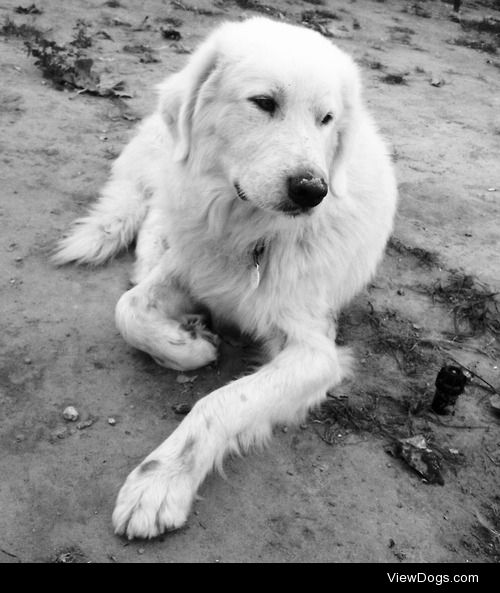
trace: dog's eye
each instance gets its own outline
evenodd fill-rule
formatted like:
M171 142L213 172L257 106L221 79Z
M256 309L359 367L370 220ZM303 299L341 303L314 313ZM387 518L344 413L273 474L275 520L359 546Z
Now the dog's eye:
M333 119L333 114L329 113L327 113L323 118L321 121L321 122L322 125L326 125L332 121Z
M249 100L257 106L261 110L272 114L276 111L277 105L276 101L272 97L266 96L258 96L256 97L251 97Z

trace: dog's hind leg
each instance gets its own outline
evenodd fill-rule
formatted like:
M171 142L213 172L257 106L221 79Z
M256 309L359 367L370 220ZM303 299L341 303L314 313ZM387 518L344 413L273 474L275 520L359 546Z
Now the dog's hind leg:
M87 215L75 221L68 235L60 241L52 258L53 262L59 265L71 262L82 264L98 265L112 258L121 250L127 247L135 238L145 218L155 193L161 183L158 173L158 164L163 156L163 145L158 140L154 131L158 126L156 121L150 118L145 123L139 133L125 148L113 165L110 179L104 186L96 203L92 205Z
M165 214L158 208L151 207L149 210L145 220L141 227L137 237L135 253L136 259L131 280L132 284L138 284L147 278L147 277L157 265L168 248L167 225L165 219Z
M164 367L179 370L192 370L206 365L217 360L218 337L207 329L203 313L196 312L196 304L173 272L172 253L167 251L153 271L136 286L125 293L118 301L115 312L116 325L124 338L130 345L151 355L157 363Z
M120 176L111 178L102 190L99 199L90 209L87 215L75 221L68 235L60 241L52 257L52 261L57 265L61 265L71 262L82 264L99 265L114 257L118 252L129 245L133 240L147 212L147 199L148 189L141 187L136 181Z

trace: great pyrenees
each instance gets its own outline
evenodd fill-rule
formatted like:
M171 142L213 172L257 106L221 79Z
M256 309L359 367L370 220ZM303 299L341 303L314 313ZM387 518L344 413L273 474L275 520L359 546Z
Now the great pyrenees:
M127 343L150 354L162 367L189 371L216 361L219 340L212 329L228 323L262 344L267 359L257 371L216 390L198 401L177 429L129 475L118 495L112 521L117 534L148 539L184 524L199 486L210 471L221 464L227 452L245 451L268 440L274 424L297 422L350 372L351 354L335 344L335 318L340 309L372 278L392 228L397 193L395 179L387 148L362 101L358 69L351 58L313 30L261 18L253 18L242 22L222 24L193 54L184 68L159 85L159 102L155 113L146 119L113 166L111 178L87 216L78 220L68 236L62 240L54 257L56 263L101 264L136 239L136 259L132 280L135 286L123 294L116 307L116 324ZM208 311L214 324L206 324Z

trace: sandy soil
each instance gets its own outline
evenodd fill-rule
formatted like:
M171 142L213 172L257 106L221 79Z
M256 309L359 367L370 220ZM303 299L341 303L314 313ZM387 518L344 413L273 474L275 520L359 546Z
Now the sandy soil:
M178 373L159 368L146 356L127 347L113 326L114 303L127 286L131 254L101 269L52 268L47 257L55 241L94 198L108 171L111 160L128 140L136 118L147 114L154 107L153 85L184 62L188 51L222 18L255 14L234 2L186 1L183 8L166 1L74 2L39 1L43 15L15 14L19 0L4 0L0 19L33 25L61 44L71 42L78 18L86 20L93 43L86 51L105 80L124 80L132 98L122 104L69 89L59 90L44 78L25 49L22 37L1 34L0 139L2 188L0 206L1 351L0 356L0 562L45 561L101 562L358 561L490 562L500 560L499 536L500 420L491 410L488 393L477 379L467 386L452 416L437 417L427 410L438 369L453 357L499 388L498 344L489 331L464 341L453 341L452 305L430 298L437 282L446 283L451 269L458 268L499 290L500 106L499 57L448 41L465 35L460 23L450 19L451 6L442 2L326 1L340 18L328 22L339 45L354 55L362 65L368 102L394 148L401 198L394 242L375 281L341 318L342 339L356 348L360 366L355 379L335 392L328 409L300 427L279 427L270 450L226 463L227 478L209 477L186 528L155 541L129 543L113 535L109 519L118 488L130 469L175 428L179 421L171 406L180 402L191 403L242 370L241 349L226 344L219 367L200 370L193 382L178 383ZM429 484L391 453L392 437L423 433L441 453L445 485ZM283 1L272 4L293 20L304 10L321 8L314 3ZM463 19L500 15L482 3L464 1ZM164 17L182 19L178 44L161 36ZM66 405L74 405L91 426L79 429L61 417ZM124 45L148 44L157 63L140 53L125 52ZM387 84L386 74L403 75L403 84ZM217 14L200 14L185 7L211 9ZM419 339L432 339L431 348Z

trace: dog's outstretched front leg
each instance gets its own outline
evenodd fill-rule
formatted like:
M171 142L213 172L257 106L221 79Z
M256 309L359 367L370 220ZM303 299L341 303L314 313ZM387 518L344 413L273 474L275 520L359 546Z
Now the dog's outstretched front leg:
M191 370L207 365L217 359L218 337L207 329L203 315L195 311L196 306L188 292L180 283L175 274L173 263L173 254L168 250L150 274L136 286L122 295L117 304L115 312L116 325L124 338L130 345L151 355L158 364L176 370Z
M185 522L198 487L214 466L220 466L226 452L249 449L252 445L262 445L269 438L273 424L295 422L301 419L309 408L323 399L328 388L337 383L349 372L350 356L322 334L308 340L288 344L276 358L252 375L240 379L217 390L199 401L181 424L164 443L149 455L128 477L119 494L113 516L115 532L130 537L152 538L167 530L178 528Z

